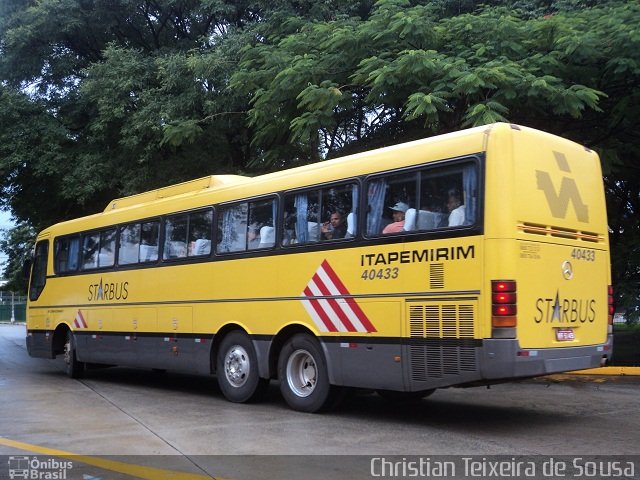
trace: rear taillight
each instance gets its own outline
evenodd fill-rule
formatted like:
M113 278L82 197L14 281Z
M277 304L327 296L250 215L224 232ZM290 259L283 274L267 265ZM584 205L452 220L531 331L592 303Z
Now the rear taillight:
M614 294L613 286L609 285L608 288L608 323L609 325L613 325L613 318L615 313Z
M492 300L492 328L514 328L517 324L517 302L516 281L512 280L492 280L491 284Z

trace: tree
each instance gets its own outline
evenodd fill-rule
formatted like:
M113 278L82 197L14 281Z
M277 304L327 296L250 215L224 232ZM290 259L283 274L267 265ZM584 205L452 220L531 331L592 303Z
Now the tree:
M22 223L8 231L4 231L0 230L0 250L6 253L9 259L4 271L4 278L9 279L5 290L21 293L26 292L27 286L27 282L23 274L23 260L29 257L32 248L34 243L36 232L33 228L26 224Z

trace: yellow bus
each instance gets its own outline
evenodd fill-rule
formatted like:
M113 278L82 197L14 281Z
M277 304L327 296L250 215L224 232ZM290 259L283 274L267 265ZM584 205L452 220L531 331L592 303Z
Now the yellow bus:
M333 404L348 386L374 390L393 398L420 398L441 387L483 385L552 373L601 366L612 356L612 310L608 234L601 168L597 153L568 140L522 126L498 123L255 177L216 175L112 201L103 212L52 226L38 234L31 271L26 341L30 355L49 358L64 355L68 375L78 377L91 365L118 365L216 376L223 395L232 402L257 401L271 379L278 379L283 397L292 409L313 412Z

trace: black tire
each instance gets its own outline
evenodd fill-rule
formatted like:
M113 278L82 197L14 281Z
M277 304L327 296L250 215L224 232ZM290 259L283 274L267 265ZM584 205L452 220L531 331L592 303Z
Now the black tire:
M420 400L429 396L435 392L435 389L431 389L427 390L410 392L387 390L377 390L378 395L379 395L386 400L393 403L408 403L417 402Z
M342 389L329 383L327 364L319 342L309 334L296 334L285 343L280 353L278 364L278 376L282 395L289 406L295 410L312 413L335 406L341 397Z
M235 403L243 403L257 401L264 395L270 381L259 377L257 356L250 338L246 333L239 331L234 331L226 335L219 346L216 363L216 375L219 386L226 399Z
M77 360L77 357L75 343L75 338L70 330L67 330L66 335L63 356L64 354L65 369L67 376L74 379L83 377L85 372L85 363Z

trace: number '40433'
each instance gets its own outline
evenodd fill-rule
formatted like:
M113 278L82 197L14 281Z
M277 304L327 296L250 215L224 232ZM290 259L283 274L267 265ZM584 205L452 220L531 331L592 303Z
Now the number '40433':
M571 253L571 257L576 260L595 261L595 250L589 249L582 249L574 248Z
M370 269L364 270L361 276L362 280L384 280L397 279L399 275L399 269L396 267L392 268L388 267L386 268L374 269Z

